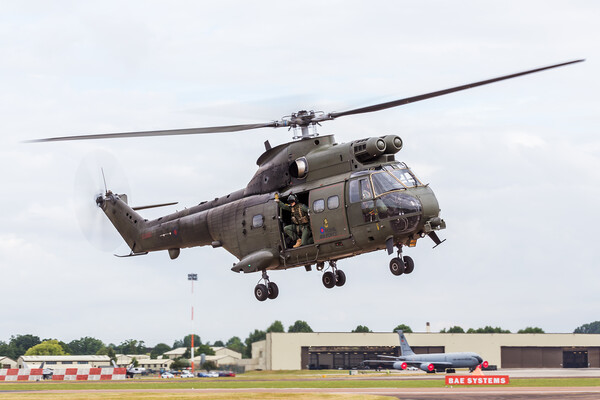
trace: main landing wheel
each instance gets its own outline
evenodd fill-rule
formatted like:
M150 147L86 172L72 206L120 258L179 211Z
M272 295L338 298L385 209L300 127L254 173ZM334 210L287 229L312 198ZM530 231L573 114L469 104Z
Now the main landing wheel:
M275 283L270 281L269 277L267 274L266 270L262 270L262 276L258 283L255 287L254 292L256 298L260 301L264 301L268 298L269 299L274 299L278 297L279 291L278 287Z
M273 282L269 282L268 285L268 298L270 299L274 299L278 297L279 291L278 286Z
M390 262L389 266L392 273L397 276L402 275L405 271L405 265L403 261L399 258L395 256Z
M327 288L333 288L336 284L336 278L332 271L328 271L323 274L322 279L323 285Z
M336 270L335 275L336 280L335 285L340 287L344 285L346 282L346 277L345 273L341 270Z
M268 298L269 294L269 292L266 285L262 284L257 284L254 289L254 293L256 298L260 301L264 301Z

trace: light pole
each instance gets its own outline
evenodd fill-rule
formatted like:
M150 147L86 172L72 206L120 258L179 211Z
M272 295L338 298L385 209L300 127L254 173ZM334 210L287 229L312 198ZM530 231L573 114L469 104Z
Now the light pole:
M197 274L188 274L188 280L191 281L191 293L192 297L191 310L191 324L192 328L191 341L191 364L192 374L194 374L194 326L193 322L194 318L194 296L193 298L194 289L193 291L194 285L194 281L197 281Z

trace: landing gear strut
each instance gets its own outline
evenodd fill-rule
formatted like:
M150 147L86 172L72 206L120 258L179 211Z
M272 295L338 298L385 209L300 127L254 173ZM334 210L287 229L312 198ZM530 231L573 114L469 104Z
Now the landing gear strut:
M323 285L327 288L332 288L335 286L343 286L346 282L346 278L345 273L341 270L337 269L336 261L329 261L329 266L331 269L331 271L326 271L323 275L322 279ZM324 263L318 263L317 268L319 271L319 264L321 264L321 270L323 269Z
M398 276L403 274L410 274L414 269L414 262L412 258L408 256L402 256L402 245L398 245L398 256L392 259L389 264L390 270L393 274Z
M278 287L275 283L270 281L265 269L262 272L262 277L257 285L255 286L254 291L255 297L260 301L264 301L268 298L273 299L277 298L279 291ZM264 280L264 284L260 282Z

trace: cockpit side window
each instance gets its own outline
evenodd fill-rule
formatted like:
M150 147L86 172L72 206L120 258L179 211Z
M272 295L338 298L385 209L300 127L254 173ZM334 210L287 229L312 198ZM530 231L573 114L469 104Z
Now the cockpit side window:
M369 180L366 178L364 178L359 180L360 184L360 188L361 200L368 200L373 198L373 195L371 190L371 186Z
M351 203L360 202L358 201L368 200L373 198L373 196L369 179L366 177L359 179L351 180L349 183L349 199Z

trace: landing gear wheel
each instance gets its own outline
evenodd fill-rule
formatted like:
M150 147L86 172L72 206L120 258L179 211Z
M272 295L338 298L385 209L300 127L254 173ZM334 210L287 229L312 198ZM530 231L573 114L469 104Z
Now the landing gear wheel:
M268 287L263 284L257 284L255 287L254 292L255 296L259 301L263 301L267 299L269 292L267 288Z
M403 258L404 264L404 273L406 274L410 274L414 269L414 262L412 258L408 256L404 256Z
M340 287L344 285L346 282L346 277L345 273L341 270L336 270L335 275L335 281L336 279L335 285Z
M392 273L397 276L402 275L405 271L405 264L400 258L396 257L390 261L390 262L389 266ZM413 263L413 267L414 269L414 265Z
M328 271L323 274L322 280L323 284L326 288L333 288L336 284L336 280L335 276L332 271Z
M268 298L270 299L274 299L278 297L279 291L278 286L273 282L269 282L268 285Z

